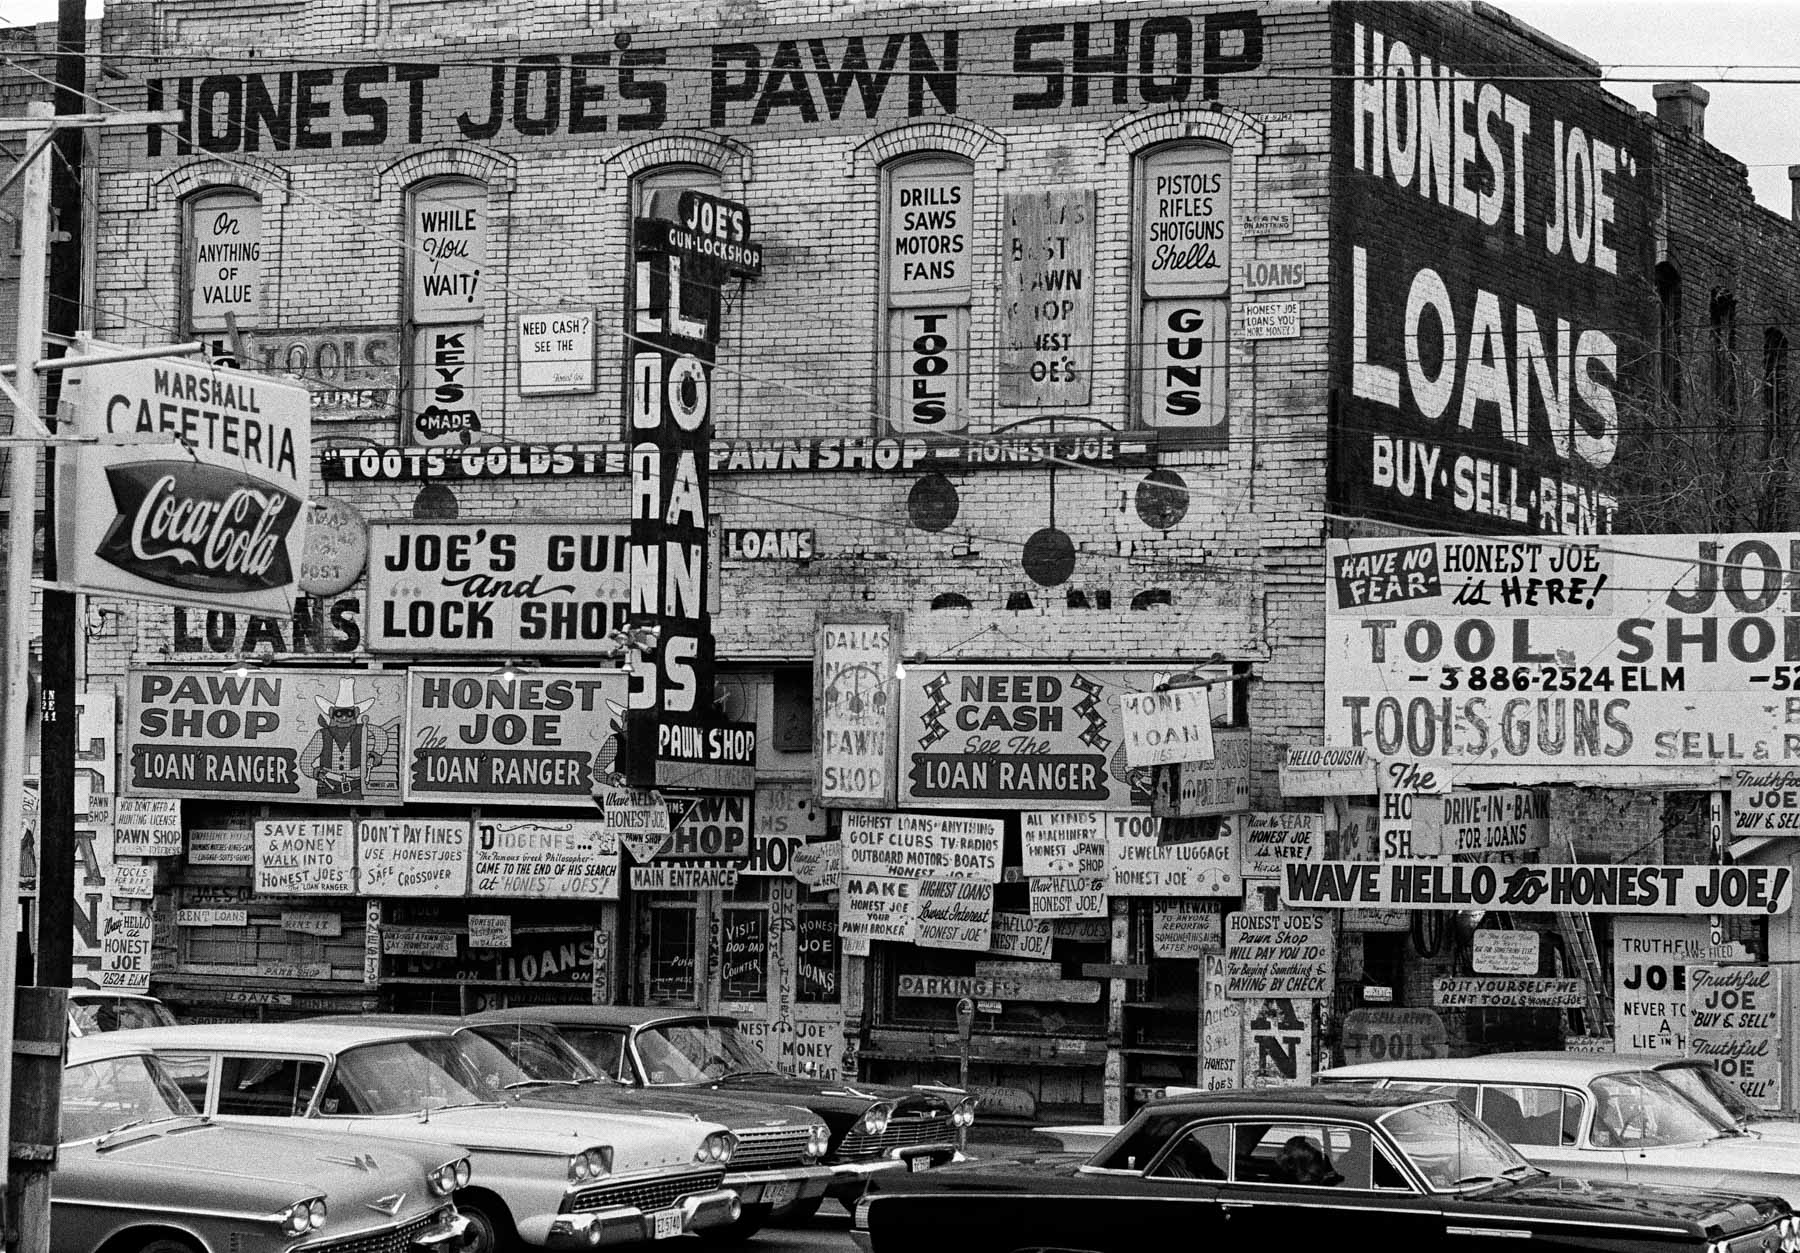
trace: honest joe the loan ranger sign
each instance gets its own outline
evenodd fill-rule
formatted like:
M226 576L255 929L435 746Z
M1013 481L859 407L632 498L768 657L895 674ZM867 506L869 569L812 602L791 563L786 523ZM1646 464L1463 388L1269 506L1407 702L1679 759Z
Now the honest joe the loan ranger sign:
M63 577L90 591L276 616L291 614L301 550L309 458L310 406L308 391L261 376L173 359L88 364L69 371L65 399L73 399L77 435L167 437L168 443L85 446L60 459L58 468L59 558Z

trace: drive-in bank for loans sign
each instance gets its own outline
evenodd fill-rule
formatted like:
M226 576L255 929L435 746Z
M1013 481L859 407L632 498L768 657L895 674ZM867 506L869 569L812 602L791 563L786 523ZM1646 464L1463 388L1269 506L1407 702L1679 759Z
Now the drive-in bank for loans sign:
M1721 769L1800 761L1800 631L1800 590L1786 574L1800 562L1800 534L1613 536L1602 545L1555 541L1443 539L1331 541L1327 552L1326 734L1329 744L1449 760L1458 783L1716 783Z
M280 616L291 613L301 560L310 459L310 401L306 389L244 372L173 358L83 365L65 372L63 400L73 405L73 433L79 436L169 436L168 444L110 445L102 442L66 451L57 464L58 553L60 577L87 590L129 597Z

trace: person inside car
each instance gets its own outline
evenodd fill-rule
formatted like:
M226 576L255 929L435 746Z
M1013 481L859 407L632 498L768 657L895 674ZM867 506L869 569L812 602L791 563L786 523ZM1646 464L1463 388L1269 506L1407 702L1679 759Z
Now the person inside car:
M1321 1186L1332 1186L1342 1181L1342 1176L1334 1170L1328 1156L1310 1137L1295 1134L1285 1142L1277 1157L1277 1167L1283 1180L1291 1183Z

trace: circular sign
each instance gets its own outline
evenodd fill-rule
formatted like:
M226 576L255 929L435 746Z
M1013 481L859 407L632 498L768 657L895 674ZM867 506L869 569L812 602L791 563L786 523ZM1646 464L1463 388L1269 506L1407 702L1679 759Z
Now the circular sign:
M1034 533L1026 542L1021 563L1028 576L1041 586L1054 587L1066 582L1074 570L1076 558L1073 542L1067 534L1054 527L1045 527Z
M1423 1008L1354 1009L1342 1021L1341 1042L1346 1064L1443 1057L1447 1051L1447 1031L1441 1018L1434 1010Z
M946 529L954 522L959 510L959 497L955 486L942 474L934 471L923 476L912 486L908 498L908 512L912 524L920 530L936 532Z
M340 500L328 497L309 503L305 539L300 563L298 584L301 591L312 596L332 596L347 590L361 577L367 562L369 550L369 523L356 508Z

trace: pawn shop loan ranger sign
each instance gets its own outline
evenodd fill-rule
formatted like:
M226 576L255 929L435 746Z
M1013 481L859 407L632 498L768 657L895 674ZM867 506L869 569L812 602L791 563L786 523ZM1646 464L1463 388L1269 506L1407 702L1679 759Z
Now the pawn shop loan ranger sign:
M273 616L291 614L303 539L303 511L309 462L310 402L307 390L259 375L171 359L87 364L69 371L64 395L73 401L77 435L143 437L144 444L84 446L58 464L59 566L65 578L87 591Z

